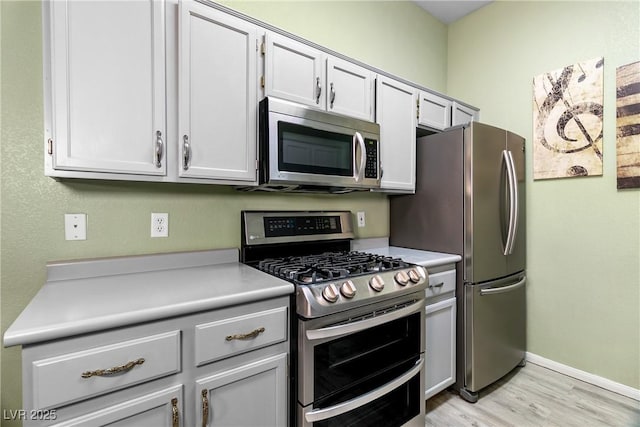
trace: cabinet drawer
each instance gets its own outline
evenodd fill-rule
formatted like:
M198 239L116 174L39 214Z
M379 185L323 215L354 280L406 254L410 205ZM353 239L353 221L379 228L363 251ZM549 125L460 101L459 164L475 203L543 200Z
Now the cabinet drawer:
M195 365L200 366L213 361L287 340L287 307L279 307L273 309L244 315L214 322L197 325L195 329Z
M38 409L57 407L174 373L180 371L180 331L176 330L164 333L92 348L32 362L31 366L33 383L34 407ZM97 335L96 340L101 339Z
M451 271L446 271L429 275L429 283L428 287L425 291L425 298L429 299L436 296L444 294L451 291L455 291L456 274L455 270L449 270Z

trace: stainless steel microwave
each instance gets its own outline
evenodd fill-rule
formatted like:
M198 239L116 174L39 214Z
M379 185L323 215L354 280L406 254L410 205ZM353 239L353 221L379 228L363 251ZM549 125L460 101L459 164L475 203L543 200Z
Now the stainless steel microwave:
M378 124L327 112L319 111L291 102L267 96L259 104L259 180L260 188L269 190L298 191L344 192L379 188L381 176L379 139L380 133Z

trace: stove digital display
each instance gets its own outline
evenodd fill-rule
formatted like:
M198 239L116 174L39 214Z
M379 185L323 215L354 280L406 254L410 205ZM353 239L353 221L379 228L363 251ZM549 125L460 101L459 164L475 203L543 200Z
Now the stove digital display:
M307 217L265 217L264 221L265 237L295 236L302 235L312 235L321 234L342 233L341 225L339 216L309 216Z

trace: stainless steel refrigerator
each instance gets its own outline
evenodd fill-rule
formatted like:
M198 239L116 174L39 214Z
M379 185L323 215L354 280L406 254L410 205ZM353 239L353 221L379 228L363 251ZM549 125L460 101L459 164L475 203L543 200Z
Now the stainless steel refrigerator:
M474 122L441 133L419 138L417 142L416 191L413 195L392 196L390 202L390 245L458 254L463 257L456 267L457 327L456 378L455 387L467 401L474 402L478 400L478 391L499 379L518 365L524 365L526 341L525 242L525 140L514 133L478 122Z

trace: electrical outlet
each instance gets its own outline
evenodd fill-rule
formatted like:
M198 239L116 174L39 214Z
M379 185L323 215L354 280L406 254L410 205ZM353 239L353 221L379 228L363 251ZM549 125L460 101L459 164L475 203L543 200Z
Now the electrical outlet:
M358 227L363 228L361 227L365 227L365 213L364 211L360 211L358 212L357 213L357 219Z
M151 213L151 237L168 237L169 226L168 213Z
M78 213L74 214L64 214L65 232L65 240L86 240L86 214Z

